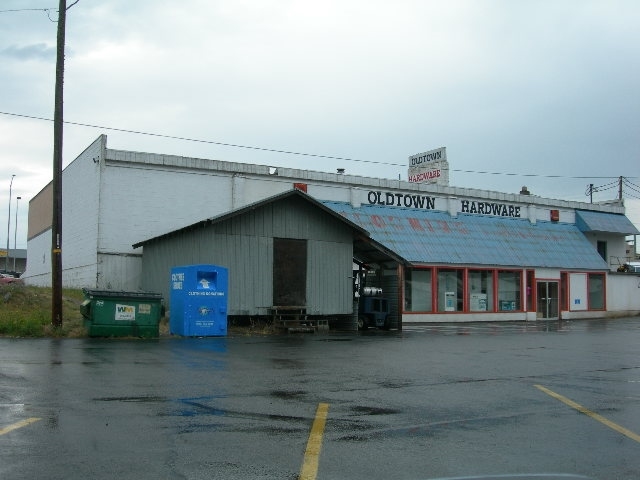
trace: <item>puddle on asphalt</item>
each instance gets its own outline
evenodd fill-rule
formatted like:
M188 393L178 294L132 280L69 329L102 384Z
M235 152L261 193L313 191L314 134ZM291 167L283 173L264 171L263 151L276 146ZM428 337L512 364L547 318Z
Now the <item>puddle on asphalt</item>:
M362 415L391 415L401 413L401 411L396 409L384 408L379 407L361 406L355 406L351 409L356 413Z
M283 358L272 358L271 361L277 368L284 369L302 369L305 365L303 361L299 360Z
M159 396L125 396L121 397L105 397L92 399L95 401L110 402L130 402L149 403L153 403L164 402L168 401L167 397Z
M307 394L307 392L302 390L290 391L279 390L275 390L270 393L271 396L281 399L290 399L299 398L299 397Z

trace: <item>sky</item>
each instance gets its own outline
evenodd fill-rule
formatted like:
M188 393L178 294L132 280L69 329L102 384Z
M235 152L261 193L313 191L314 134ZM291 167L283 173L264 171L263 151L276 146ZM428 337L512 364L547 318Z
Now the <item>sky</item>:
M66 33L63 166L67 165L101 134L108 135L108 148L187 156L331 172L343 167L347 174L407 180L408 156L446 146L452 186L516 193L525 185L534 196L588 202L587 185L597 186L593 201L616 199L618 177L624 176L623 196L633 202L640 198L640 7L638 0L322 0L81 0L67 10ZM0 247L26 248L28 201L52 180L57 0L0 0Z

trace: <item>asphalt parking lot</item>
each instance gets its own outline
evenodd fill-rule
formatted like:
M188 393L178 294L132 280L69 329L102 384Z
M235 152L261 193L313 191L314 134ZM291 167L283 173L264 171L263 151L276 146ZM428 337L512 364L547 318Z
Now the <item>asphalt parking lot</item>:
M0 339L0 479L46 479L161 479L369 479L502 478L509 473L517 478L553 478L640 479L640 317L603 321L406 326L402 332L303 334L275 336L144 340L92 339Z

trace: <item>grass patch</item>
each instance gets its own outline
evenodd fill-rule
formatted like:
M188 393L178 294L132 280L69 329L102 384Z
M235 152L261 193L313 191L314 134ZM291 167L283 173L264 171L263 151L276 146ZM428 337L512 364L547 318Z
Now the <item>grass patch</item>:
M80 306L85 298L82 289L63 289L63 326L55 329L52 324L52 289L48 287L39 287L16 284L0 285L0 337L55 337L78 338L87 337L88 332L84 325L84 320L80 311ZM250 319L242 321L231 317L228 323L228 333L235 335L270 335L278 333L271 322L264 319ZM171 337L168 318L164 315L159 322L159 337Z
M17 337L42 337L46 336L61 337L81 337L86 335L82 316L79 308L84 296L81 289L63 289L62 295L63 299L63 326L59 328L52 327L52 288L28 286L16 284L0 285L0 336Z

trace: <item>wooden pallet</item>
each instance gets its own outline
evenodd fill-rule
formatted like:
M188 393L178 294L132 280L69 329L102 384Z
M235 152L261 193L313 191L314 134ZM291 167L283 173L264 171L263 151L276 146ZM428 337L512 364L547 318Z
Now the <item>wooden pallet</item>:
M309 318L306 312L306 307L298 306L274 306L270 308L270 314L272 318L273 324L276 328L283 329L290 333L305 332L314 333L318 331L328 331L328 320L324 319L317 319Z

